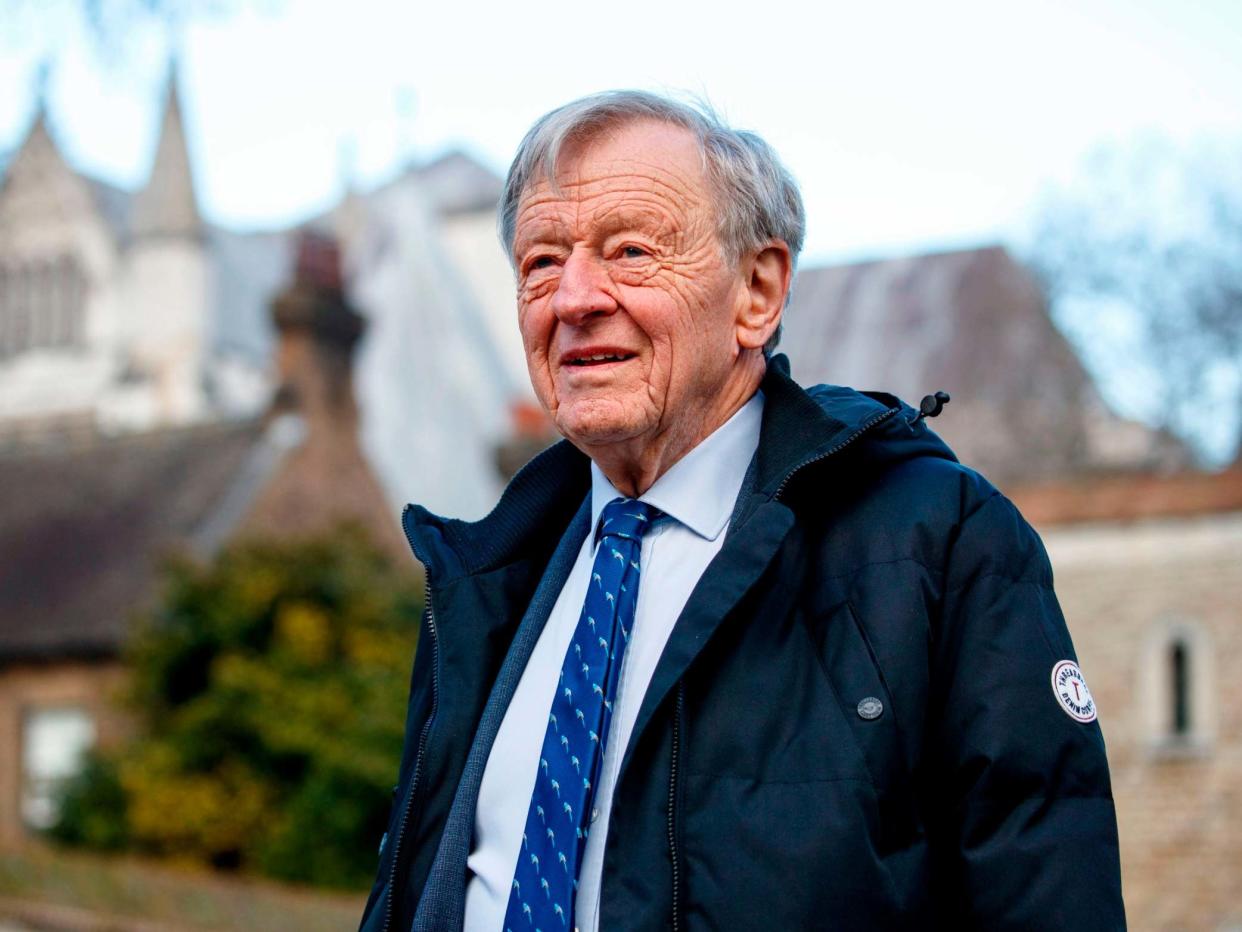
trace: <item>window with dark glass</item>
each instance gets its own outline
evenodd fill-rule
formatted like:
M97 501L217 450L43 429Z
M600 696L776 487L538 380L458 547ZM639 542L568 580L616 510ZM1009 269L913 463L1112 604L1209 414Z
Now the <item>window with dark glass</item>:
M10 353L11 330L10 317L11 298L10 293L12 278L8 267L0 264L0 359L7 357Z
M1176 738L1185 738L1191 735L1193 727L1190 693L1191 685L1191 675L1189 649L1185 641L1177 639L1170 647L1168 654L1170 685L1170 709L1171 735Z
M74 256L63 254L52 259L28 261L0 268L0 358L16 355L31 349L46 347L68 347L81 345L84 339L84 315L85 283L80 264Z

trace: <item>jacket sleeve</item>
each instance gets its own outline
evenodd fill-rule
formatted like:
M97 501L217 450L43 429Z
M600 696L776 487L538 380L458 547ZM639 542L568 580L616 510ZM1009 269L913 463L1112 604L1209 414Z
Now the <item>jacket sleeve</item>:
M933 851L933 887L940 927L995 930L1077 928L1103 931L1125 929L1115 813L1102 733L1098 721L1083 722L1071 716L1053 690L1053 669L1060 661L1077 661L1052 585L1052 571L1040 539L1006 498L993 490L962 522L947 558L942 618L932 634L929 707L930 769L925 783Z

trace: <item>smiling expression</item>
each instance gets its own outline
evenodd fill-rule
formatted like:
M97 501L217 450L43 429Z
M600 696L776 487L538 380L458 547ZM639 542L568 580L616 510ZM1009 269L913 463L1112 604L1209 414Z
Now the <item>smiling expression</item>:
M680 127L643 120L605 130L563 153L557 168L557 191L544 179L538 179L524 191L515 222L514 256L518 279L519 323L533 388L562 433L582 449L636 441L641 446L668 434L693 445L720 422L716 414L738 356L737 318L747 299L742 277L723 254L717 236L711 189L705 177L696 138Z

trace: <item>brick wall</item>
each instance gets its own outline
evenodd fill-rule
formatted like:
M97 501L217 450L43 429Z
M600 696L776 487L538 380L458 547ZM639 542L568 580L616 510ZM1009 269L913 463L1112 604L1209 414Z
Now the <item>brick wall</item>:
M52 664L13 664L0 667L0 847L18 844L27 837L20 814L22 783L22 732L24 716L33 709L70 706L86 710L95 720L98 742L106 744L116 741L126 730L125 718L116 709L115 695L122 683L124 674L120 664L114 661L96 663L61 661Z

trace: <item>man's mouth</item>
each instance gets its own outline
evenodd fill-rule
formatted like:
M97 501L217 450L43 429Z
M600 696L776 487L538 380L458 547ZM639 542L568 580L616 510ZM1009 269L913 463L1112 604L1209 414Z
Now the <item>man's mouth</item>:
M576 367L589 367L605 365L612 363L621 362L634 358L636 354L617 351L617 352L583 353L567 353L563 360L565 365Z

